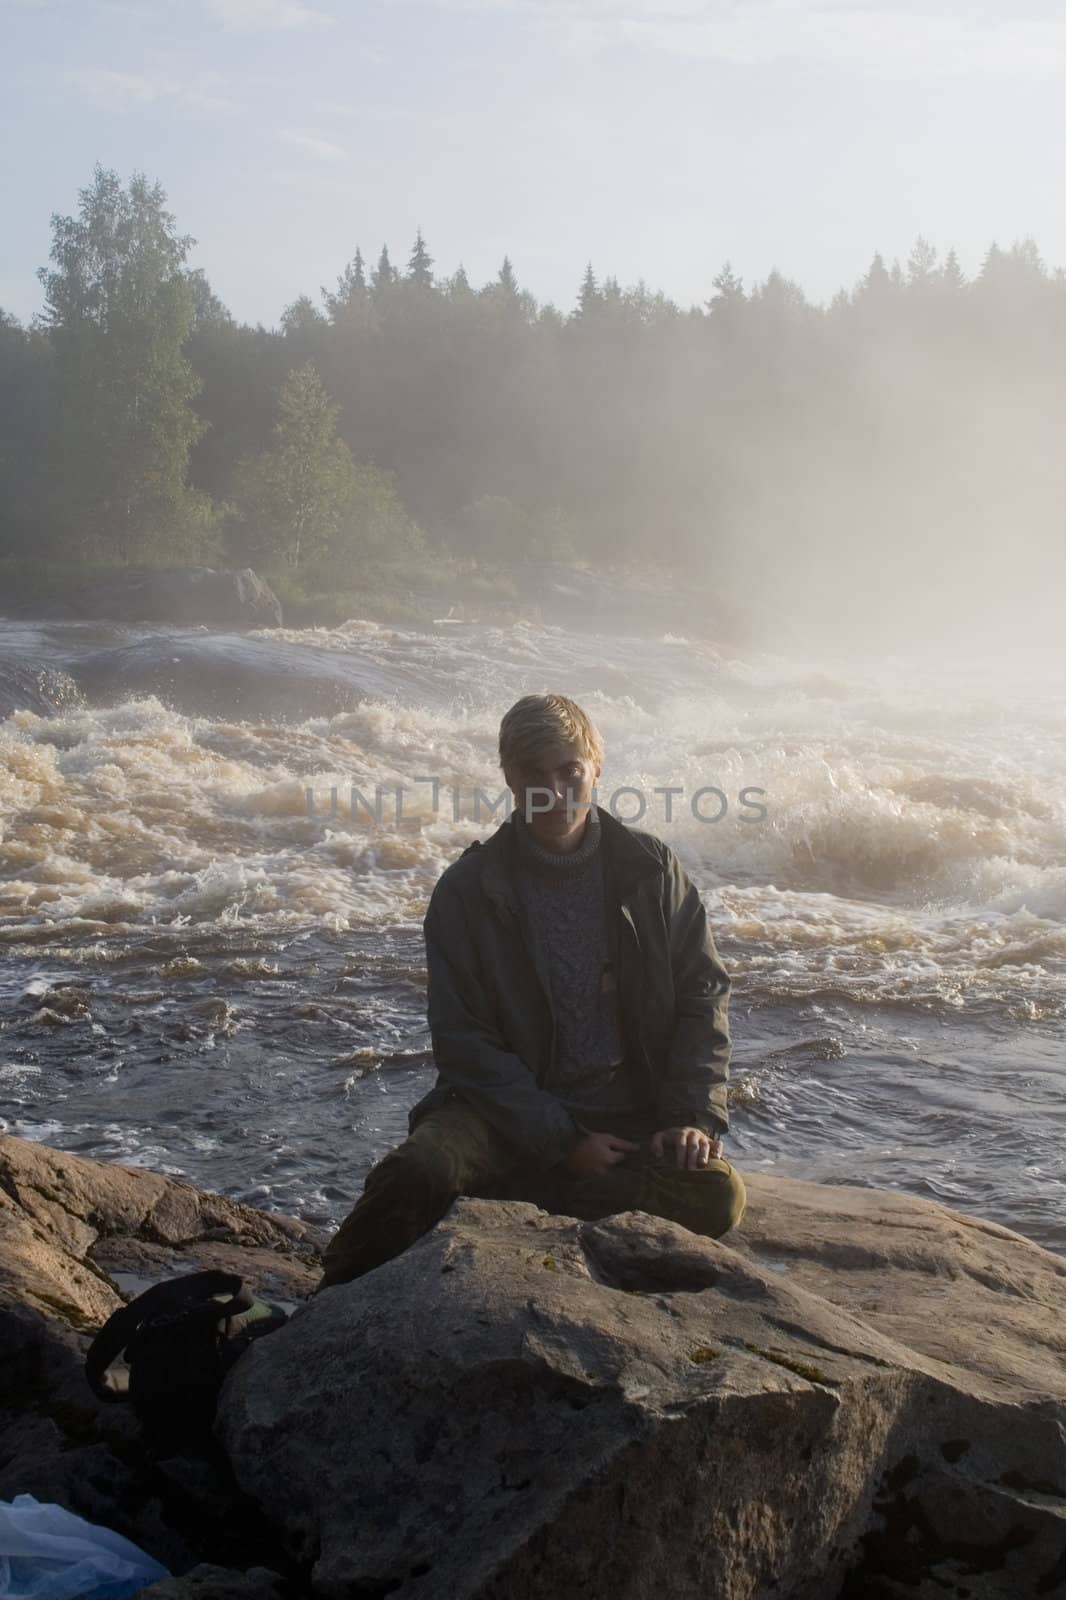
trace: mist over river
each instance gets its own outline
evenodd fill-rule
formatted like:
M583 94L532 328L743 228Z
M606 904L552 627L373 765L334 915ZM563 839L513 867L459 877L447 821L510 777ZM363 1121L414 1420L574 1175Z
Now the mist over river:
M356 621L334 631L272 631L242 636L69 624L0 623L0 1109L5 1130L77 1152L183 1174L202 1186L329 1225L345 1214L369 1164L404 1133L407 1110L432 1079L420 921L435 880L466 844L497 825L473 816L475 789L502 794L495 742L500 715L519 694L557 688L587 707L607 742L600 803L627 785L647 799L642 825L672 842L703 891L719 948L733 976L733 1118L727 1149L738 1164L827 1181L901 1187L995 1219L1066 1251L1066 687L1062 658L938 663L933 655L859 662L723 648L674 635L640 638L524 624L502 628L446 621L423 633ZM403 789L403 816L349 812L352 790ZM727 799L718 822L693 816L691 796L713 786ZM737 800L744 788L761 789L762 818ZM619 795L617 814L632 818L637 798Z

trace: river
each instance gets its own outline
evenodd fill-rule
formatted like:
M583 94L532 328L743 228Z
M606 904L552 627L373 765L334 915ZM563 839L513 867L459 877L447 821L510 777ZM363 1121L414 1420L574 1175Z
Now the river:
M420 919L437 876L471 839L488 836L507 808L474 816L475 795L502 796L495 741L500 715L519 694L553 687L580 700L602 729L607 753L598 798L673 843L704 894L717 945L734 979L731 1155L738 1165L827 1181L896 1187L1001 1221L1058 1250L1066 1250L1066 678L1062 656L969 661L915 655L860 661L724 647L669 634L651 639L522 623L505 629L444 619L426 632L355 621L335 630L269 631L243 636L90 624L0 623L0 1114L5 1130L81 1153L175 1173L234 1197L331 1225L346 1212L370 1163L403 1134L408 1109L432 1078Z

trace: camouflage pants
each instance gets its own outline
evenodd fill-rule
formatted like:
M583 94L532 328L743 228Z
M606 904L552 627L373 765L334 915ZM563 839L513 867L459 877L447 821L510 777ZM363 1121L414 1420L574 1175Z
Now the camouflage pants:
M405 1141L376 1164L367 1175L362 1196L330 1242L324 1255L322 1288L354 1279L398 1255L439 1221L458 1194L475 1194L529 1200L549 1211L591 1220L629 1210L640 1210L675 1221L693 1232L717 1238L738 1223L746 1206L743 1179L726 1160L717 1159L698 1171L678 1169L673 1159L655 1159L645 1147L600 1177L577 1179L558 1167L542 1173L523 1167L522 1154L473 1110L455 1101L425 1115Z

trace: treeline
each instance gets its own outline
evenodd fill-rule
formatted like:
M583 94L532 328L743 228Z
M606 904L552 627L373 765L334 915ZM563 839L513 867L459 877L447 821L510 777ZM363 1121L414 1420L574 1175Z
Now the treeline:
M915 568L942 590L963 556L993 577L999 542L1021 539L1030 553L1061 546L1064 469L1059 435L1066 388L1066 277L1046 267L1033 241L989 249L974 279L921 238L903 265L875 258L861 281L820 307L778 271L748 288L727 264L708 284L705 303L686 309L642 284L627 287L588 268L570 310L536 303L505 258L494 281L476 288L462 269L441 273L420 233L408 257L395 263L386 248L369 264L358 248L333 287L295 301L275 330L238 323L188 263L189 248L156 185L97 169L74 217L54 217L51 264L41 272L45 308L30 328L0 315L0 555L86 561L245 559L321 588L359 588L368 569L449 559L490 567L525 562L654 563L744 596L775 589L786 604L800 574L834 586L872 577L903 604Z

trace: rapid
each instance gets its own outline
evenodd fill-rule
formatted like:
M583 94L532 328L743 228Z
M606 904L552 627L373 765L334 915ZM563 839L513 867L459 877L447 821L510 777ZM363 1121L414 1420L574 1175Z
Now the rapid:
M78 1152L185 1175L199 1185L329 1226L347 1212L369 1164L404 1133L407 1110L432 1079L420 920L437 876L471 839L487 836L506 813L495 743L500 714L522 693L554 688L582 702L606 739L599 801L670 841L703 891L718 947L733 977L733 1115L727 1151L737 1164L826 1181L899 1187L1005 1223L1058 1250L1066 1249L1066 690L1061 658L849 660L722 646L669 634L649 639L527 623L502 628L444 619L426 632L355 621L335 630L272 630L245 636L83 624L0 622L0 1110L4 1130Z

